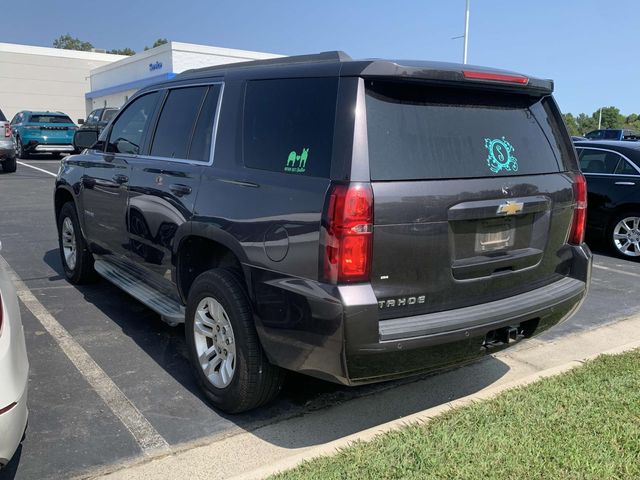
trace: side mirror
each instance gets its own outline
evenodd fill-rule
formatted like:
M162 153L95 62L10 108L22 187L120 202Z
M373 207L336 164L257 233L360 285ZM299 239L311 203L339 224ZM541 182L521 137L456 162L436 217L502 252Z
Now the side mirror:
M97 130L88 129L84 130L81 129L76 131L73 138L73 142L74 148L78 151L90 148L95 145L98 139L99 133Z
M85 120L83 119L78 119L77 121L78 125L81 125L85 123Z

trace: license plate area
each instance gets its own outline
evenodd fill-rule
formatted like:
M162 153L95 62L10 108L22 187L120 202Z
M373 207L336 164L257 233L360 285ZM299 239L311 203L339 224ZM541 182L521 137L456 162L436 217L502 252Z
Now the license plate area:
M515 217L507 217L505 218L498 218L482 220L478 221L475 239L475 252L479 254L504 250L511 248L515 245L515 234L516 228Z

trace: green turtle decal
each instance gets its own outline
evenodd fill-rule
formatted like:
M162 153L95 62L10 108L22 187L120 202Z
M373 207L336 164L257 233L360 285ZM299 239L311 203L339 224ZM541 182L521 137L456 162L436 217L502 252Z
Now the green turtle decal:
M490 170L494 173L498 173L502 170L517 172L518 168L517 158L513 156L514 148L504 137L500 138L494 139L489 138L485 138L485 146L488 151L487 164Z
M304 173L306 169L306 164L309 152L309 148L303 148L302 152L299 156L295 150L290 152L284 169L285 172L294 173Z

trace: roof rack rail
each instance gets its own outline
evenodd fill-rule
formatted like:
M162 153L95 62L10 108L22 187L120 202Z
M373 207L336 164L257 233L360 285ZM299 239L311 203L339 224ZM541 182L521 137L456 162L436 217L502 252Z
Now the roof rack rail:
M179 74L177 77L196 72L202 73L219 70L223 70L231 68L239 68L247 66L257 66L282 65L311 62L332 61L337 62L348 61L352 59L349 55L342 51L327 51L322 53L304 55L288 56L258 60L253 60L244 62L232 63L201 68L187 70Z

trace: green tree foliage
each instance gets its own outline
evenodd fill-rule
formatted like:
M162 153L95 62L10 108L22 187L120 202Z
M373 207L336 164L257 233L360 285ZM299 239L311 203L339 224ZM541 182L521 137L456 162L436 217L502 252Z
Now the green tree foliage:
M625 117L620 114L620 110L615 107L611 106L602 108L601 128L622 128L624 124ZM599 117L599 112L597 111L593 113L594 120L597 122Z
M563 114L563 117L566 125L568 129L570 135L579 135L579 130L578 125L575 118L571 113L566 113L568 114Z
M613 106L602 107L601 120L601 129L607 129L611 128L615 129L624 128L640 131L640 114L633 113L625 117L621 114L619 109ZM570 113L563 114L564 120L571 135L583 135L598 128L598 123L600 116L600 110L597 110L590 115L581 113L576 116Z
M115 49L108 51L107 52L107 53L121 55L133 56L136 52L133 50L129 48L125 48L123 49Z
M54 40L53 44L54 48L83 51L90 51L95 47L89 42L83 41L77 38L73 38L68 32L66 35L62 35Z
M155 48L162 45L169 43L167 39L165 38L159 38L153 43L152 47L149 47L145 46L144 51L148 50L151 48Z

